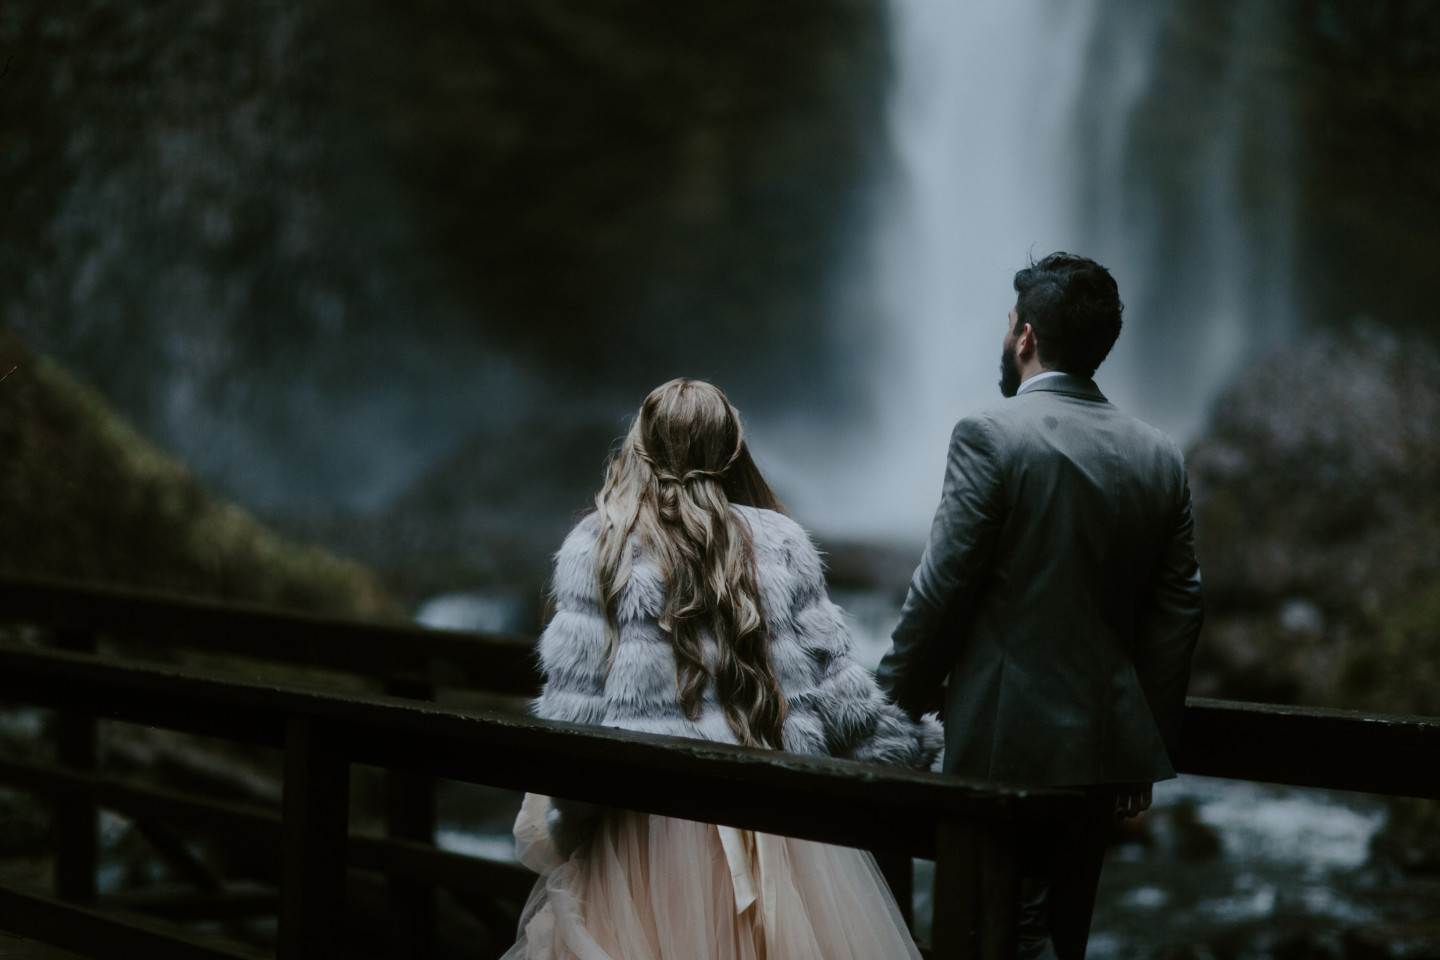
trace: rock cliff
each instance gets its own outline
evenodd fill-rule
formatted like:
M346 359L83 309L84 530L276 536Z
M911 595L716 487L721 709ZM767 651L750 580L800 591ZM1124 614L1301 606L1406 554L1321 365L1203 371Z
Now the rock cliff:
M182 463L158 449L117 416L93 390L77 382L50 360L32 353L11 334L0 334L0 390L0 518L0 570L26 575L89 580L349 616L391 618L403 613L376 577L358 565L276 536L240 509L207 493Z

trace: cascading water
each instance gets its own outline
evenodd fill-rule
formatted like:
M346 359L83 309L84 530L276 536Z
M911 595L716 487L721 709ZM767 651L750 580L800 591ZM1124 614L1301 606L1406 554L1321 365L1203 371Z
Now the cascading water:
M860 278L847 284L837 308L858 341L853 362L865 368L855 379L868 394L869 421L815 432L812 424L781 425L779 443L770 444L765 424L757 430L760 452L804 519L826 532L905 541L922 535L937 498L948 432L960 415L995 397L1001 337L1012 302L1010 277L1029 251L1059 248L1074 234L1068 216L1070 186L1059 164L1084 45L1075 42L1089 5L1053 6L1046 0L998 0L988 3L957 3L952 0L893 0L889 10L895 75L887 109L892 155Z
M1253 359L1268 353L1294 328L1299 307L1293 277L1295 159L1292 147L1293 118L1284 68L1288 26L1283 9L1264 0L1234 0L1212 4L1099 0L1090 24L1086 70L1066 144L1078 171L1074 201L1081 245L1115 270L1127 308L1127 328L1099 377L1113 399L1184 441L1201 428L1211 399Z
M949 429L961 415L996 399L1000 343L1013 297L1011 275L1030 256L1065 248L1092 256L1113 269L1128 305L1126 333L1097 378L1112 399L1184 440L1197 428L1209 401L1261 337L1246 331L1284 329L1288 306L1284 285L1287 220L1271 189L1262 224L1246 212L1237 180L1254 153L1252 129L1283 130L1283 102L1248 95L1250 50L1266 38L1260 3L1236 0L1225 70L1200 88L1212 130L1200 157L1155 155L1139 121L1183 104L1156 101L1157 58L1177 2L1017 0L890 0L894 77L889 103L891 161L860 277L839 284L837 311L868 407L868 419L841 425L774 422L756 424L757 450L804 520L830 535L912 542L922 537L936 503ZM1182 203L1166 205L1169 165L1184 165L1194 173L1178 185ZM1269 252L1264 270L1253 270L1249 260L1261 244Z

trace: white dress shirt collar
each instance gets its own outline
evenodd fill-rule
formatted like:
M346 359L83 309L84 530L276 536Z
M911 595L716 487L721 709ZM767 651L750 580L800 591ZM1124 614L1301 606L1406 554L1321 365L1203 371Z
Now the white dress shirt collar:
M1024 392L1031 387L1043 380L1054 377L1064 375L1064 371L1052 370L1045 370L1031 377L1023 382L1017 390L1017 395Z

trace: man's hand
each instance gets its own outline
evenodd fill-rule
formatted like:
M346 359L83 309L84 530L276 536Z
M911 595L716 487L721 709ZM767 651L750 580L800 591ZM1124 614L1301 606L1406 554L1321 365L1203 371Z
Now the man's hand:
M1116 817L1132 818L1149 809L1152 803L1153 783L1143 782L1123 785L1118 786L1114 813Z

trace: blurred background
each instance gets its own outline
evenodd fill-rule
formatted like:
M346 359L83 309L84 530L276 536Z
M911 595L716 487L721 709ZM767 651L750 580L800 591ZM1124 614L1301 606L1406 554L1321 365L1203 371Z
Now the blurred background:
M793 514L819 538L866 657L879 657L938 495L945 443L956 418L993 398L1013 272L1031 256L1071 248L1110 266L1127 304L1123 336L1096 379L1115 402L1173 434L1188 451L1210 612L1192 693L1440 715L1440 315L1440 17L1418 0L802 0L678 6L660 1L147 0L7 0L0 16L0 375L0 567L347 614L532 633L540 627L548 557L599 485L607 452L650 387L680 374L717 382L745 414L758 461ZM1095 949L1113 956L1440 956L1440 816L1433 805L1189 782L1164 800L1106 894ZM1195 889L1174 885L1182 861Z

